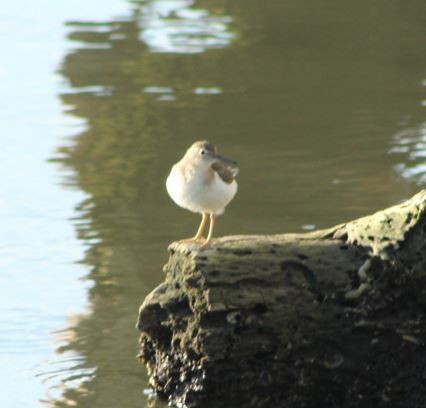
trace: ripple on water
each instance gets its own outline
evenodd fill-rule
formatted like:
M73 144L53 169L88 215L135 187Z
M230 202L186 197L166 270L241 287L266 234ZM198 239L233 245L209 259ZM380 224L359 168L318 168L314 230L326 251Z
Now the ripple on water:
M145 93L162 94L171 94L174 92L172 88L171 87L159 86L148 86L143 89L144 94Z
M66 401L66 390L77 390L81 396L85 393L85 384L96 376L96 367L90 367L86 361L85 357L72 350L65 350L61 348L66 346L74 336L74 330L71 328L52 333L58 339L59 347L56 354L50 358L43 361L33 368L35 375L43 383L46 388L46 396L43 402L54 402L63 401L72 405L74 401Z
M397 172L403 177L410 180L415 181L418 185L422 185L426 184L426 123L424 123L416 128L411 128L405 129L396 134L394 138L394 145L390 150L390 154L397 155L401 158L401 162L395 166Z
M193 93L197 95L216 95L222 93L221 89L217 87L198 87L194 89Z
M141 15L139 23L141 31L140 35L140 39L147 44L152 52L177 53L200 53L212 48L220 48L228 46L234 37L233 33L230 31L229 24L233 21L229 16L212 16L207 10L189 8L193 5L194 1L190 0L160 0L146 5L141 10Z

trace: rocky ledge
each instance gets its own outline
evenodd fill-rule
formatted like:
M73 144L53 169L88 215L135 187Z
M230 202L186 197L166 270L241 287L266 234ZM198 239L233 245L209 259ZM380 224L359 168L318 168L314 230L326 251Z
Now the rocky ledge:
M141 331L139 359L147 365L151 385L159 397L167 399L173 405L187 407L281 407L289 408L346 407L401 407L420 408L426 405L426 189L407 201L366 217L324 230L308 233L262 236L233 236L214 240L211 248L200 251L197 246L174 243L169 246L170 258L165 267L165 281L146 297L140 309L137 327Z

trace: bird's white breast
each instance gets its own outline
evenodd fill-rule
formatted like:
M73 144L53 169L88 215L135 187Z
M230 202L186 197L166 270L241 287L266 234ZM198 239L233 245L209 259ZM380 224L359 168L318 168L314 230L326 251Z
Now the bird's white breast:
M216 172L213 172L213 177L208 177L207 172L197 171L194 169L190 169L184 172L177 163L172 169L167 179L166 185L168 193L175 203L182 207L194 212L201 213L206 212L208 213L221 214L237 192L237 184L235 180L228 184L219 177Z

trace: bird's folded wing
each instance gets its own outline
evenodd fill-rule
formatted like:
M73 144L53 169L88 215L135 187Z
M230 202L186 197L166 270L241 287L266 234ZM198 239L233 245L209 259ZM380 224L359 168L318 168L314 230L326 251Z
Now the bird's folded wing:
M211 168L216 172L223 181L229 184L233 181L238 172L238 169L231 169L221 163L217 162L212 164Z

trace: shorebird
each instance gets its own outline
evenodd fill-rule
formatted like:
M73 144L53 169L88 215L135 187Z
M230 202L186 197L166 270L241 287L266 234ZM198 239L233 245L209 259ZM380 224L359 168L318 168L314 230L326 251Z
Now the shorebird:
M197 141L187 150L182 159L173 166L167 180L166 185L168 193L176 204L188 210L202 215L202 219L196 234L193 238L183 240L180 242L200 242L204 248L209 245L212 238L216 217L224 212L225 208L237 193L237 184L235 180L238 170L234 167L228 167L237 165L236 161L218 154L216 147L206 141ZM211 218L207 237L204 241L203 236L208 218Z

